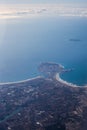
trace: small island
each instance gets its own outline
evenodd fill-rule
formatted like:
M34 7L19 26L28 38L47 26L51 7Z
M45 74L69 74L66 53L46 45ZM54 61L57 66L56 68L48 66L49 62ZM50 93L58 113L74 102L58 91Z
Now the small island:
M70 39L69 40L69 41L74 42L80 42L81 40L76 38L72 38Z

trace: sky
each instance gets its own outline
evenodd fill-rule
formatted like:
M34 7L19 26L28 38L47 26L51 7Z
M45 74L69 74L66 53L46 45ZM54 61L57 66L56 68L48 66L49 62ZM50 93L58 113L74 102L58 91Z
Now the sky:
M74 16L87 17L87 0L0 0L0 19L7 18L9 18L29 16L29 17L33 15L33 16L40 15L53 15L51 14L55 15L55 14L59 16ZM79 5L81 6L78 6Z
M41 5L37 4L36 5L34 4L30 4L26 5L28 4L24 5L25 4L19 5L14 4L12 5L8 5L4 7L5 6L0 6L0 19L6 18L4 19L11 18L19 18L30 17L35 16L33 17L42 16L49 16L47 15L52 16L68 16L72 17L70 16L77 17L75 16L82 17L87 17L87 8L81 7L81 8L77 6L71 6L73 5L69 6L71 5L68 6L60 4L39 4Z
M25 4L30 3L31 5L31 3L35 4L38 3L36 4L41 3L39 4L44 3L64 3L62 4L67 3L83 3L83 4L87 3L87 0L0 0L0 5L1 3L4 4L9 4L13 3L18 4Z

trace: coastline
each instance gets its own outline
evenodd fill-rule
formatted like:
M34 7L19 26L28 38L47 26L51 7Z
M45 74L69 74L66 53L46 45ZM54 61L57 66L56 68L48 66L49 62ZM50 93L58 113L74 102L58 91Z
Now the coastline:
M36 76L38 77L26 79L24 80L17 81L13 82L15 81L11 82L7 82L5 83L6 82L0 83L0 85L7 85L16 84L23 83L34 80L34 79L38 79L42 77L40 76Z
M61 78L58 72L56 75L56 80L58 80L60 82L73 87L83 87L85 86L80 86L69 82L62 79Z
M41 78L42 78L42 76L38 76L36 77L23 80L17 81L13 82L15 81L11 82L6 82L0 83L0 87L2 85L8 85L17 84L24 83L34 80ZM62 79L63 78L61 78L59 73L57 73L55 77L56 80L63 84L65 84L72 87L87 87L87 85L82 86L74 84Z

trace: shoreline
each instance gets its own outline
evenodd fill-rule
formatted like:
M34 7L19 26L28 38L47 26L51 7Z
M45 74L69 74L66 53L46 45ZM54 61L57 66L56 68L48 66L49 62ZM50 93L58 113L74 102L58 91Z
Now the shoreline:
M61 83L65 84L72 87L87 87L87 85L84 85L82 86L74 84L62 79L63 78L61 78L59 73L57 73L55 77L55 79ZM5 85L18 84L23 83L37 79L42 78L42 76L38 76L36 77L23 80L17 81L13 82L15 81L11 82L5 82L1 83L0 81L0 87L1 85Z
M58 80L60 82L73 87L86 87L84 86L80 86L69 82L64 80L60 77L59 73L57 73L56 76L56 80Z
M41 78L41 76L36 76L38 77L26 79L24 80L17 81L13 82L15 81L11 82L5 82L1 83L0 81L0 85L9 85L14 84L23 83L34 80L35 79Z

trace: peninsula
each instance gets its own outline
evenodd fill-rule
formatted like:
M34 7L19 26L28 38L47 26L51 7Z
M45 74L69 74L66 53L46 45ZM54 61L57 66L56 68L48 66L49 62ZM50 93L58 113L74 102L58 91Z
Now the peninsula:
M43 74L41 75L43 75L48 78L52 79L56 79L56 75L62 73L71 71L74 69L65 69L64 66L63 66L60 64L49 62L45 62L47 63L41 63L38 68L39 72Z

